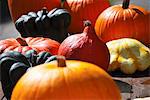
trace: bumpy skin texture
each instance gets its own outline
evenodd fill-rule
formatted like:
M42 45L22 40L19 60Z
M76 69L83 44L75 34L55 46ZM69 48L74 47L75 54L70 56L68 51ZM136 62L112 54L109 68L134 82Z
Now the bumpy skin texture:
M11 50L20 52L24 54L27 51L32 49L39 53L39 52L44 51L50 52L52 54L57 54L58 49L60 44L57 42L53 40L46 38L39 37L33 38L34 37L30 37L26 38L18 39L11 38L3 40L0 41L0 53L6 52Z
M150 13L143 8L139 6L133 5L130 4L128 8L124 9L123 10L122 5L115 5L108 8L100 14L96 21L95 25L95 29L97 36L103 40L105 42L106 42L117 39L124 38L133 38L138 40L147 45L148 44L150 44L150 32L149 28L150 24ZM123 1L128 1L129 3L129 0L125 0Z
M94 30L92 26L86 26L83 32L84 33L78 34L77 34L70 36L64 40L60 46L59 51L58 49L58 54L61 55L65 56L68 59L74 59L78 60L85 61L95 64L101 67L105 70L107 70L109 63L110 56L109 53L107 46L99 39L98 38L96 35Z
M30 50L26 52L25 55L25 56L31 64L32 67L37 65L45 63L45 61L46 61L53 55L48 52L44 51L43 51L39 53L38 53L34 50Z
M104 10L110 6L109 1L110 0L64 0L64 6L63 8L67 9L70 13L72 18L71 21L71 25L69 27L68 31L71 33L82 32L83 28L84 30L83 21L88 20L90 20L93 26L94 26L96 20L99 14Z
M43 51L43 52L38 53L34 50L30 50L26 52L25 55L24 55L19 52L15 51L11 51L3 53L0 56L0 73L1 71L0 75L2 87L3 92L5 97L9 100L13 89L16 84L18 81L27 70L30 70L30 68L40 64L42 64L50 62L55 59L51 59L51 57L52 55L48 52Z
M55 8L49 11L45 8L43 8L43 9L37 12L29 12L25 15L22 15L15 23L16 29L20 32L21 36L25 38L26 37L42 37L49 38L55 40L59 42L62 42L68 35L68 34L67 30L70 24L71 20L71 16L67 10L65 9L59 8Z
M110 55L111 55L110 64L108 70L110 71L121 70L123 73L128 74L133 74L136 70L141 71L143 71L147 69L148 67L149 69L150 63L150 49L147 47L143 45L143 44L136 40L134 39L124 38L122 39L114 40L106 43L109 49Z
M58 65L57 61L54 61L47 64L43 64L35 67L30 70L19 80L14 89L10 100L60 100L90 100L88 99L93 100L91 99L98 100L121 100L121 98L120 93L118 88L114 82L108 74L103 70L97 66L86 62L76 61L72 60L68 60L67 62L66 60L66 66L63 67Z
M12 90L13 90L14 85L13 83L15 82L11 82L11 77L9 77L9 71L13 65L14 64L18 62L25 64L26 66L30 66L30 65L26 57L20 53L15 51L8 51L10 52L2 53L0 56L0 72L1 72L0 74L2 89L5 97L9 100L11 95ZM17 78L18 78L18 76L14 77ZM19 72L22 73L22 72L23 71Z

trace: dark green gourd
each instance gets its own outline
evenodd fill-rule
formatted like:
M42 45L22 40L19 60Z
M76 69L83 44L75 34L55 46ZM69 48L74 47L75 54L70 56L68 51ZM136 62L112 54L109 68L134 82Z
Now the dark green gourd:
M22 75L27 72L25 71L31 70L29 69L37 65L47 63L53 60L49 60L49 58L54 57L49 52L45 52L45 51L38 53L34 50L30 50L28 51L24 54L24 55L16 51L11 51L3 53L0 56L0 70L1 74L0 72L1 79L2 89L4 93L4 96L9 100L11 96L12 91L14 87L17 82L22 76Z
M14 51L8 51L10 52L2 53L0 56L0 65L1 79L2 89L6 98L9 99L10 99L11 93L13 88L9 75L9 71L11 67L14 63L19 62L26 64L27 66L31 66L30 65L28 61L25 56L18 52Z
M37 12L30 12L26 15L22 15L15 23L16 28L20 33L22 37L35 37L39 36L53 39L59 42L62 42L67 36L68 38L68 34L67 30L71 22L71 16L67 10L60 8L55 8L48 12L49 11L45 8L43 8L43 9Z

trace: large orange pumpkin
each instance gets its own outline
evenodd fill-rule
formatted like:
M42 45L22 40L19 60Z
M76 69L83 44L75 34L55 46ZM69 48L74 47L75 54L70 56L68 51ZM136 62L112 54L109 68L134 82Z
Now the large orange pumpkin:
M97 66L89 63L78 61L72 60L68 60L65 62L64 58L61 57L57 57L58 63L55 61L53 61L47 64L43 64L30 69L30 70L26 72L20 80L19 80L14 89L11 98L11 100L121 100L121 97L118 89L116 85L112 79L105 71L101 69Z
M27 13L31 11L37 11L44 7L47 7L48 10L50 10L56 7L60 7L60 0L8 0L8 3L11 15L14 21L15 21L22 15Z
M130 0L123 0L123 4L117 5L112 6L108 8L103 12L100 14L96 22L95 27L96 35L97 33L98 37L103 39L103 41L107 42L111 40L122 38L133 38L138 40L146 44L150 43L150 32L149 28L150 22L150 13L143 8L142 7L131 4L129 4L130 2Z
M93 25L94 25L97 18L100 13L104 10L110 6L109 1L110 0L62 0L60 1L64 1L64 5L63 8L67 9L71 14L72 17L71 24L68 31L72 33L78 32L82 32L83 28L84 29L83 25L83 21L88 20L90 20Z
M0 40L0 54L4 52L10 51L11 50L20 52L24 54L27 51L32 49L38 52L38 53L42 51L46 51L51 53L52 54L57 54L58 49L60 44L57 42L48 38L36 37L37 38L29 37L27 38L20 38L14 39L16 38L10 38L2 40Z

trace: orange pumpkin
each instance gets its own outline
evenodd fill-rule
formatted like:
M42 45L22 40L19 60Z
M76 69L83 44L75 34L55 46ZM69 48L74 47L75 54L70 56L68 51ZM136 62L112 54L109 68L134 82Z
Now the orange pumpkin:
M27 13L31 11L35 11L34 12L39 10L44 7L47 7L48 10L51 10L56 7L60 7L60 0L8 0L9 9L12 17L15 22L21 15L22 15Z
M20 38L14 39L16 38L10 38L2 40L0 40L0 54L4 52L10 51L11 50L20 52L24 54L27 51L32 49L39 53L39 52L44 51L50 52L50 53L55 55L56 53L57 55L58 49L60 44L56 41L52 40L48 38L36 37L37 38L31 37L27 37L29 38Z
M63 8L67 9L70 13L72 17L71 24L68 30L71 33L82 32L83 28L84 29L83 25L83 21L88 20L90 20L94 27L94 25L96 20L99 14L104 10L110 6L109 1L110 0L62 0L60 1L64 1L64 5Z
M96 33L100 39L101 37L105 43L111 40L122 38L133 38L138 40L146 44L150 43L150 32L149 27L150 23L149 16L150 18L150 13L143 8L142 7L131 4L129 4L130 2L130 0L123 0L123 4L121 5L115 5L108 8L100 14L95 24L95 29Z
M43 64L30 69L30 70L26 72L20 80L19 80L14 89L11 98L11 100L76 100L92 100L121 100L120 92L119 91L116 85L112 79L105 71L101 69L97 66L89 63L78 61L73 60L69 60L65 61L64 57L57 57L58 63L55 61L53 61L47 64Z

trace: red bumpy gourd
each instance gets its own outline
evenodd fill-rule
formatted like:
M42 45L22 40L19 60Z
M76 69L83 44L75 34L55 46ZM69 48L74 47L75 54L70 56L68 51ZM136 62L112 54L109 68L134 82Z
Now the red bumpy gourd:
M110 56L109 53L107 46L99 39L98 38L95 33L94 28L92 27L90 22L89 21L85 21L85 27L83 33L79 34L77 34L70 36L63 41L59 48L58 53L59 55L63 55L64 56L68 59L74 59L78 60L85 61L95 64L102 67L105 70L107 70L109 63Z

